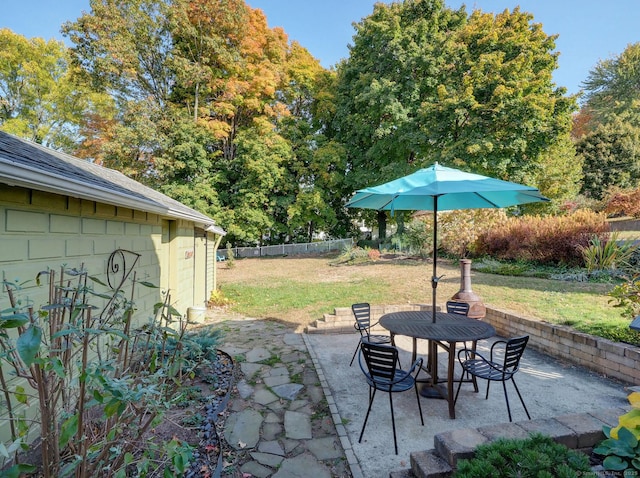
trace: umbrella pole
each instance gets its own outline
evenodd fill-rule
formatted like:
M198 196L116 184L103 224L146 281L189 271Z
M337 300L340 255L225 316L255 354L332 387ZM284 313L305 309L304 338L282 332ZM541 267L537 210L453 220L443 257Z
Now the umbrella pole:
M432 322L435 323L436 321L436 294L438 282L437 271L437 224L438 196L434 196L434 202L433 235L433 269L431 283L432 281Z

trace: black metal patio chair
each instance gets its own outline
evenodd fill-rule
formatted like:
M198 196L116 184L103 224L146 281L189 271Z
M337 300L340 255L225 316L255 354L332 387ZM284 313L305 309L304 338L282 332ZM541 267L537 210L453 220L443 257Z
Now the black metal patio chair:
M458 359L464 371L474 377L487 380L487 390L485 399L488 399L489 390L489 386L492 381L498 381L502 382L510 423L512 418L506 385L507 380L512 382L528 418L531 419L524 401L515 381L514 376L519 369L520 360L523 354L530 336L522 336L504 340L498 340L491 346L489 359L487 359L475 350L464 348L458 352ZM500 360L499 360L496 346L505 347ZM457 400L462 383L462 379L459 383L454 400L454 405Z
M447 313L459 314L460 315L468 316L469 311L470 307L470 304L466 302L452 301L447 301L446 304Z
M369 386L369 405L359 439L359 444L362 440L377 389L388 393L391 412L392 425L394 440L395 452L397 456L398 450L392 393L403 392L414 387L422 425L424 426L424 422L416 379L422 367L422 358L417 359L407 372L399 368L398 349L391 345L370 343L362 339L360 346L359 364Z
M375 326L378 322L371 323L370 303L358 303L351 306L354 317L355 318L354 327L360 334L360 339L355 351L350 362L350 366L351 366L360 348L360 341L365 340L369 342L383 344L392 344L393 342L392 337L385 335L379 335L371 334L371 328Z
M454 301L451 300L446 302L447 313L462 315L467 317L470 309L470 304L466 302ZM464 372L461 381L467 381L473 383L475 393L478 392L478 388L476 379L472 376L468 379L465 380L464 376L470 377L470 374ZM471 345L471 349L475 351L477 347L477 341L472 341ZM465 345L466 348L466 342Z

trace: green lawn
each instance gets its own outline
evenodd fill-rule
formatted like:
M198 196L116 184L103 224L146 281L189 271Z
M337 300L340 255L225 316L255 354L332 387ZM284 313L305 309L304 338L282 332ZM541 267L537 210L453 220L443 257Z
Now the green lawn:
M234 268L221 270L220 281L223 294L235 301L232 310L247 316L276 319L303 327L322 317L323 313L332 313L335 307L347 307L356 302L368 302L375 304L431 303L431 264L418 261L399 263L373 263L337 267L331 265L331 257L308 258L238 259ZM488 306L557 324L569 325L580 331L616 340L640 344L640 334L628 329L632 317L622 317L620 309L613 307L608 294L614 285L608 284L562 281L529 277L507 276L473 271L472 276L473 289ZM438 286L438 303L442 303L460 289L460 271L456 264L444 260L438 264L438 274L444 275Z

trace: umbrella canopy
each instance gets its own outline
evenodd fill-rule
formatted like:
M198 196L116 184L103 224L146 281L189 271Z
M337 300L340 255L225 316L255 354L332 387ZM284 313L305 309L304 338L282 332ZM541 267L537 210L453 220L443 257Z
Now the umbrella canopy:
M348 207L382 210L425 210L434 212L434 241L432 285L433 293L433 320L435 320L437 278L437 211L465 209L500 208L523 204L549 201L535 188L442 166L436 163L430 167L422 169L406 176L381 185L358 190L346 205Z
M501 208L528 203L549 201L535 188L442 166L436 163L433 166L419 170L406 176L381 185L358 190L346 206L380 210L411 210L442 211L462 209Z

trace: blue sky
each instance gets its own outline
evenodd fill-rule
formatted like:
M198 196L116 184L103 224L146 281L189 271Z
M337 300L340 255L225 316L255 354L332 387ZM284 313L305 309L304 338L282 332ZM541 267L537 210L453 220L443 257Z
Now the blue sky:
M521 10L533 13L535 22L542 23L545 34L559 34L556 44L556 51L560 52L559 67L554 74L554 80L558 85L567 87L569 93L578 93L581 84L599 60L606 59L620 54L628 44L640 42L640 0L471 0L466 2L459 0L445 0L448 7L456 8L466 3L468 12L478 8L486 12L500 13L506 8L511 10L520 4ZM291 39L296 40L310 51L326 68L348 56L348 46L354 33L352 24L372 13L374 0L246 0L250 6L262 9L265 13L270 27L282 26ZM63 21L76 19L83 11L89 9L89 0L4 0L0 22L0 27L7 27L17 33L30 37L35 36L62 39L59 30Z

